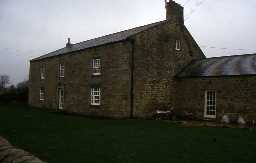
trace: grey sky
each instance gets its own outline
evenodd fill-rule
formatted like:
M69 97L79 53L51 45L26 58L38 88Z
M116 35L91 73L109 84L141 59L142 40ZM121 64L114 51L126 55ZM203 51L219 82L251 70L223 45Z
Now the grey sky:
M28 78L29 60L33 58L58 49L64 47L66 42L67 37L71 37L72 44L107 34L158 21L165 19L165 15L164 0L0 0L0 74L10 74L12 83L16 83ZM251 53L256 52L256 20L255 22L256 14L255 10L256 6L256 0L176 0L176 2L183 4L188 2L185 6L185 11L186 25L200 46L201 46L207 57ZM247 49L245 50L231 50L233 49ZM229 48L227 50L219 48Z

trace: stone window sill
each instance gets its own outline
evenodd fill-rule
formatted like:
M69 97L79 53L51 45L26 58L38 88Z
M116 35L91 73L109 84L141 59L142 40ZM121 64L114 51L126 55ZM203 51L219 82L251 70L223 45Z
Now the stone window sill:
M92 76L101 76L101 73L93 73Z

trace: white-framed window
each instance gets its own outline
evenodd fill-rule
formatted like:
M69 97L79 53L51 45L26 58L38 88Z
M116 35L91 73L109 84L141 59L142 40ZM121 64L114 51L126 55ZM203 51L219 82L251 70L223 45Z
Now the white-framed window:
M176 51L180 51L181 49L181 41L180 40L176 40L175 43L175 49Z
M91 105L96 106L102 105L101 104L101 88L98 88L95 87L91 88Z
M45 79L45 66L42 66L40 69L40 79L43 80Z
M64 78L65 74L65 69L64 64L59 64L59 76L60 78Z
M101 59L97 58L95 59L93 59L92 62L92 72L93 70L92 74L96 76L101 75Z
M212 90L208 91L205 91L205 115L204 113L205 118L216 118L216 105L217 107L216 102L216 91Z
M58 107L61 111L62 110L64 109L64 87L59 87L58 90Z
M44 101L45 99L45 90L42 86L40 89L39 95L40 101Z

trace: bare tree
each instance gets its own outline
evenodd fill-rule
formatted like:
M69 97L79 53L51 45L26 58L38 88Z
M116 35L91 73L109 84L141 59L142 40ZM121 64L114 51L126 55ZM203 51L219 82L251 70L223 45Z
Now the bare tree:
M0 89L2 89L7 88L5 87L9 84L10 80L10 77L7 75L0 75Z

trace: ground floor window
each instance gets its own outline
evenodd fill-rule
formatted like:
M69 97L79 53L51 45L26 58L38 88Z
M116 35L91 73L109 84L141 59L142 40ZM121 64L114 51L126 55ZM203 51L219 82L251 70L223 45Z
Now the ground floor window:
M101 105L101 89L96 87L92 88L91 89L91 105L96 106L97 106Z
M58 106L59 104L58 108L61 110L65 109L64 108L64 89L65 88L62 87L58 88Z
M45 99L45 91L44 87L41 87L40 90L39 95L40 101L44 101Z
M205 117L208 118L216 118L216 91L212 91L212 90L210 91L206 91L205 94Z

